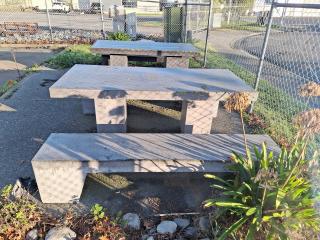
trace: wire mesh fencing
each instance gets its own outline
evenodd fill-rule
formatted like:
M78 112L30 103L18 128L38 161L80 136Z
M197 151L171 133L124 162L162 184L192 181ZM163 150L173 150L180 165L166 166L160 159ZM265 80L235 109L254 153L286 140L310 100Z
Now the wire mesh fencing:
M320 15L319 4L281 5L275 5L271 9L271 2L257 1L253 4L249 4L245 1L239 2L227 1L213 5L213 19L218 12L219 23L210 33L209 42L213 49L209 57L209 67L222 68L229 68L248 83L259 91L259 101L254 105L253 113L262 118L267 132L278 142L284 145L292 143L297 130L292 122L294 117L300 112L310 109L320 107L320 97L309 97L301 96L300 88L309 82L320 83L320 29ZM319 139L317 143L319 148L320 144ZM256 81L259 74L259 82ZM268 34L268 26L270 26Z
M158 41L177 42L184 42L192 40L192 32L205 31L208 15L208 4L205 6L202 1L188 4L184 1L141 0L135 1L121 1L117 0L111 1L98 0L78 1L53 1L49 0L41 1L19 0L6 0L0 3L0 32L1 42L12 43L26 43L67 42L81 43L91 42L97 39L105 38L109 33L116 32L124 32L128 34L133 38L144 38Z

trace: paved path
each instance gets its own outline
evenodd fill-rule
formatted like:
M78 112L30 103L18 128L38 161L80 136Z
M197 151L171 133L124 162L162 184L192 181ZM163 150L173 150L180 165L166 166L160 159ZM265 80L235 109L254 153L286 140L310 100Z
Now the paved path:
M48 49L15 49L13 50L17 63L15 63L11 53L11 50L7 48L0 48L0 86L8 80L15 80L19 78L19 73L18 75L17 67L19 69L21 74L23 74L22 70L35 64L41 64L51 56L55 53Z
M81 112L81 105L79 101L70 100L58 100L48 99L48 91L47 87L42 85L54 83L50 80L56 80L61 74L61 72L48 70L43 72L28 76L22 83L17 92L10 99L0 99L0 187L6 184L14 182L20 176L32 176L30 161L40 146L51 132L86 132L95 127L95 122L93 118L84 116Z

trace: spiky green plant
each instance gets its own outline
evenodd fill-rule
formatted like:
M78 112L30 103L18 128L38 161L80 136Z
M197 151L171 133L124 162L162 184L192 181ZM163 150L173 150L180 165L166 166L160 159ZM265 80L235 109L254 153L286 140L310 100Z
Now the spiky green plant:
M216 198L208 199L205 203L205 207L216 206L217 208L216 219L229 217L236 220L220 233L219 239L223 239L236 234L239 230L244 234L246 239L263 239L292 239L291 234L296 236L304 232L309 232L317 233L320 229L320 218L319 213L315 208L315 204L319 199L319 195L314 195L308 169L310 162L306 160L306 144L297 144L289 151L283 148L279 155L272 152L268 152L267 147L263 144L261 150L254 148L254 156L248 151L247 156L242 156L236 153L232 155L233 163L230 169L235 172L235 177L229 180L225 180L209 173L205 176L217 181L211 186L222 191L221 196Z

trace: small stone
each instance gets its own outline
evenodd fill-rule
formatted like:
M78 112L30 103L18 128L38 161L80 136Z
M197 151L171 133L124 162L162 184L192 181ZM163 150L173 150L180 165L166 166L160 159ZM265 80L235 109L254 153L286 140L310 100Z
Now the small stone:
M171 221L162 221L157 227L157 232L161 234L171 234L175 233L175 232L177 228L177 224L175 222Z
M26 236L25 240L37 240L38 238L38 231L37 229L33 229L29 231L26 235Z
M51 229L50 230L47 234L45 238L45 240L72 240L76 238L76 233L69 228L67 227L62 226L60 227L55 227Z
M190 220L188 219L179 218L175 218L174 221L177 225L179 228L183 229L190 225Z
M140 219L138 215L134 213L128 213L124 215L123 218L122 218L125 223L125 226L132 229L136 230L140 230L140 226L141 224Z
M194 227L190 227L192 226L185 228L183 232L183 236L188 239L197 239L198 235L197 229Z
M200 217L199 222L199 229L204 232L208 231L208 230L210 226L209 218L205 216L201 216L203 217Z

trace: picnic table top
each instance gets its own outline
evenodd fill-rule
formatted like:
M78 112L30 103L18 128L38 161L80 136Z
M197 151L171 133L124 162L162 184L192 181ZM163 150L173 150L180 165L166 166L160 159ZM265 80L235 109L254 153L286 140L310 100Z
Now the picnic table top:
M204 100L210 96L215 96L220 97L226 93L241 92L246 92L255 100L257 94L252 87L251 87L238 77L228 70L220 69L192 69L170 68L132 67L113 67L93 65L75 65L52 86L50 88L50 93L51 97L58 98L74 97L75 98L112 98L125 97L129 99L138 99L142 100L146 99L155 100L178 100L182 99L195 100Z
M135 55L139 55L162 56L195 56L200 51L191 44L187 43L169 43L165 42L143 41L127 41L105 40L98 40L92 45L91 50L94 52L108 55L109 54L116 54Z

